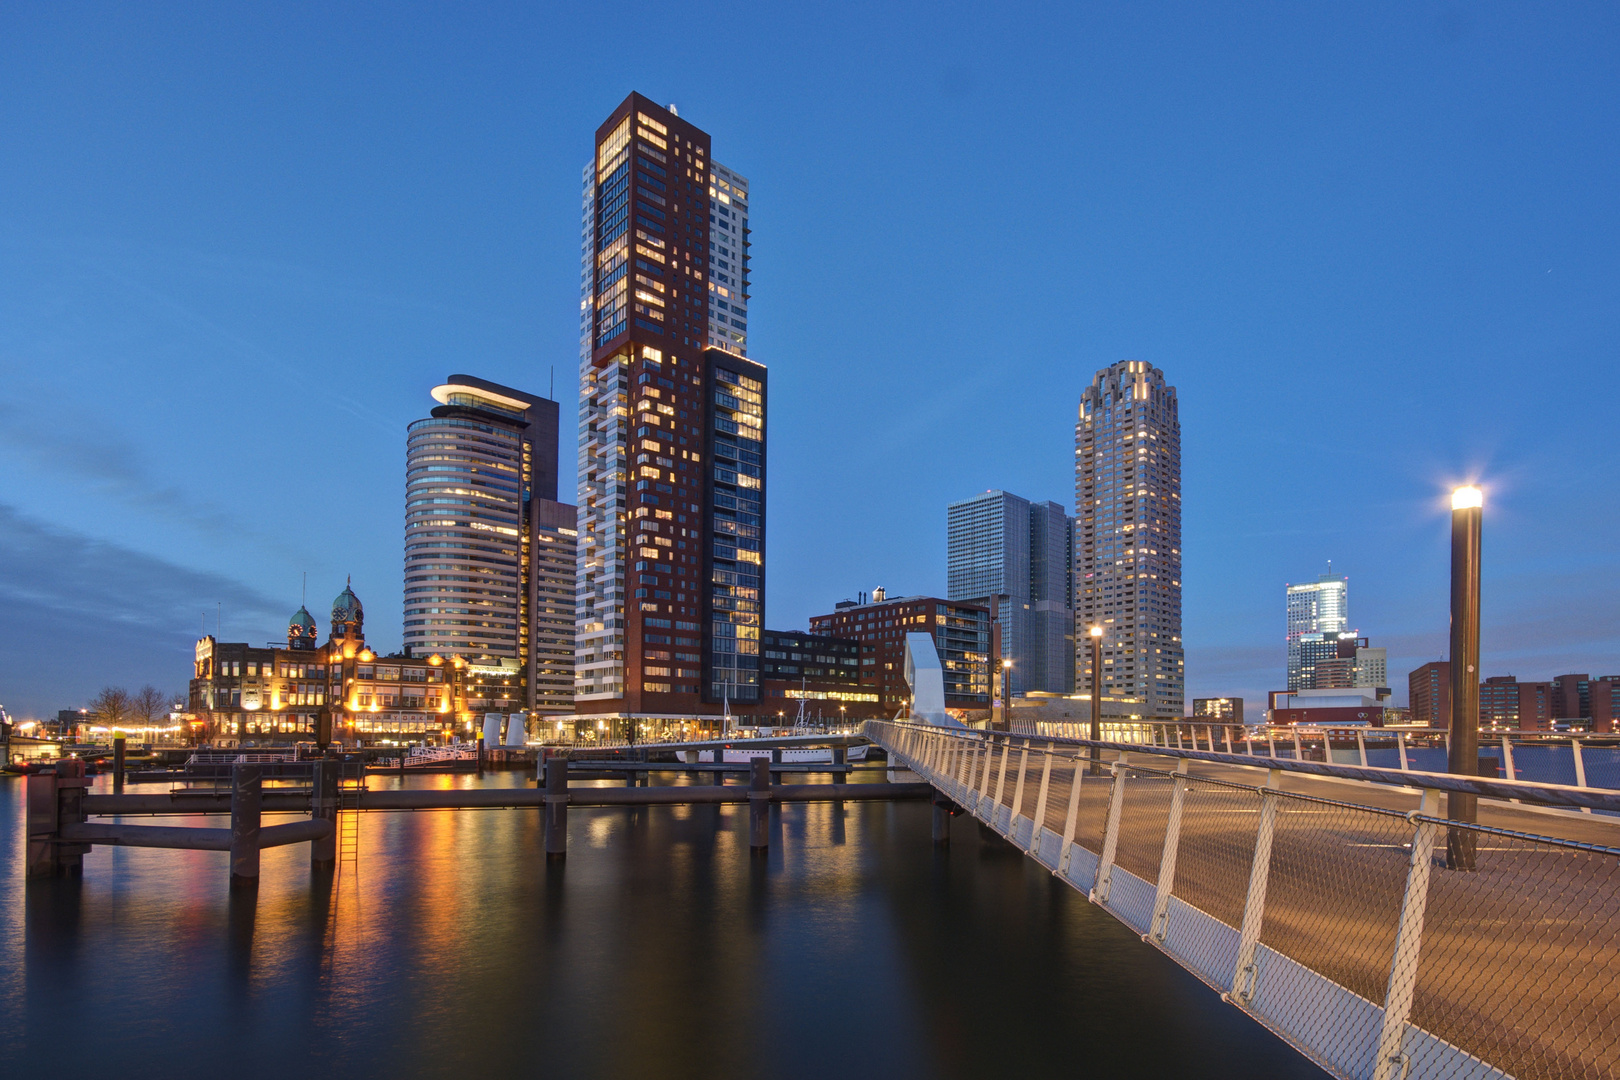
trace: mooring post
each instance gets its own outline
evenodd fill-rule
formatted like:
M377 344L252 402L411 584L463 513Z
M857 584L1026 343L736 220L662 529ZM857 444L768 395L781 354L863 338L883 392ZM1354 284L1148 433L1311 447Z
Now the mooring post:
M331 760L318 760L313 763L311 798L311 819L328 821L333 827L331 833L310 842L311 870L330 870L335 868L337 857L337 830L339 763Z
M477 740L476 749L476 771L478 777L483 778L485 771L485 744L483 736L481 734Z
M771 773L770 762L763 758L754 758L751 764L750 787L749 795L750 805L750 849L756 853L764 853L769 847L769 810Z
M545 837L546 857L548 861L558 861L565 858L567 849L568 771L569 763L566 757L558 756L545 761Z
M230 888L235 889L252 889L257 887L260 870L260 848L259 841L262 800L262 766L236 763L232 768L230 874Z
M936 789L932 801L932 838L935 846L948 846L950 839L950 800Z
M70 758L58 760L53 774L40 773L28 776L26 876L77 876L82 874L82 857L90 849L90 845L62 843L59 838L62 825L85 821L83 800L88 783L83 760Z
M781 766L783 759L783 752L781 748L773 748L771 752L771 762L773 766ZM773 768L771 775L771 783L781 783L781 774L779 769Z
M126 737L122 734L117 734L114 739L114 793L123 793L125 785L126 759Z
M833 767L832 782L838 784L849 782L849 777L847 759L847 748L843 746L832 747L832 763Z

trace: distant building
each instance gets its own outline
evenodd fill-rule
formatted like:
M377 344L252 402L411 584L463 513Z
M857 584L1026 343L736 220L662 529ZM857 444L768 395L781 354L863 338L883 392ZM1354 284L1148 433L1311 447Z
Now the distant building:
M862 719L883 715L877 686L862 687L862 643L855 638L797 632L765 630L762 637L761 667L767 715L772 708L792 721L798 714L800 701L805 702L805 713L808 718L834 721Z
M1004 491L992 491L948 505L948 594L952 600L979 603L991 608L1000 636L1000 655L1009 663L1004 696L1033 692L1069 694L1074 688L1073 521L1059 504L1048 502L1035 504Z
M1183 716L1185 665L1182 637L1181 450L1177 394L1160 370L1142 361L1125 361L1098 371L1082 395L1075 433L1076 691L1090 691L1088 629L1102 627L1103 695L1139 699L1142 715L1175 718Z
M531 519L533 525L529 609L532 627L528 675L530 708L542 714L571 713L573 709L574 679L575 599L577 564L577 510L573 505L547 500L537 500Z
M1409 674L1409 702L1411 723L1418 725L1439 728L1449 727L1451 719L1450 663L1446 661L1435 661L1423 665Z
M1347 595L1348 579L1327 574L1310 583L1286 585L1287 686L1289 690L1311 689L1318 685L1314 680L1314 659L1337 659L1336 642L1349 628ZM1322 655L1323 642L1332 643L1333 656Z
M879 588L870 602L848 600L837 603L833 613L810 618L811 633L858 640L861 645L861 687L876 692L884 715L893 716L910 701L910 692L904 677L904 640L907 632L931 632L944 670L946 708L960 712L988 711L990 707L992 653L990 611L982 605L917 595L889 600Z
M1383 726L1386 722L1388 690L1367 694L1356 688L1339 689L1317 689L1292 692L1272 692L1269 696L1269 722L1278 726Z
M1480 684L1479 709L1479 722L1481 729L1516 730L1551 730L1553 715L1553 684L1549 682L1520 682L1512 675L1489 677Z
M1226 721L1234 723L1244 723L1244 702L1241 697L1199 698L1193 700L1193 717Z

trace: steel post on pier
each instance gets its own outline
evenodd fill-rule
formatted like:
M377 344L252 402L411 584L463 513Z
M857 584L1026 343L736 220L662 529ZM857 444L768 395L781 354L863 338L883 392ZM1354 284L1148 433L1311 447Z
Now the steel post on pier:
M122 793L125 787L126 769L126 737L121 734L114 737L114 793Z
M327 821L332 827L331 832L310 842L311 870L333 870L337 860L337 839L336 830L338 807L339 762L329 760L317 760L313 764L311 799L311 820Z
M31 774L27 778L26 875L30 877L43 876L78 876L82 874L82 858L91 845L63 841L61 834L64 827L79 824L86 820L84 800L89 781L85 774L85 763L79 759L62 759L52 773Z
M230 873L230 888L235 889L257 889L260 870L260 833L262 798L262 766L238 763L232 767Z
M477 740L476 749L476 775L481 778L485 775L485 741L481 734Z
M558 756L545 761L545 841L546 857L548 861L559 861L565 859L567 851L568 789L568 774L569 762L566 757Z
M762 758L756 758L751 761L749 800L750 811L749 824L750 850L754 853L763 855L769 848L769 826L770 784L771 780L770 762Z

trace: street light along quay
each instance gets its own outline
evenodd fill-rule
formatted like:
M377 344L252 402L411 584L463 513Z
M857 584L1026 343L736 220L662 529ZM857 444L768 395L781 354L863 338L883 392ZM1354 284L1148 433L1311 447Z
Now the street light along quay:
M1452 495L1450 626L1451 696L1449 772L1476 777L1479 772L1478 741L1479 710L1480 586L1483 492L1474 485L1455 488ZM1448 829L1447 866L1459 870L1475 870L1476 832L1466 829ZM1478 821L1477 795L1453 793L1447 795L1447 818L1469 825Z

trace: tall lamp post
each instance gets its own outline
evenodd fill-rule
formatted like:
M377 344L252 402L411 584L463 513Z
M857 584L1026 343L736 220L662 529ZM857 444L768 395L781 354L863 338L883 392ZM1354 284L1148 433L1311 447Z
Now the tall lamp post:
M1451 581L1450 604L1450 657L1451 699L1449 771L1455 775L1478 776L1480 605L1480 576L1483 492L1472 485L1456 488L1452 494ZM1448 867L1460 870L1475 870L1476 835L1471 829L1448 829ZM1477 795L1450 793L1446 801L1449 819L1470 824L1477 822Z
M1100 721L1101 697L1101 644L1103 632L1101 626L1094 626L1089 629L1091 685L1090 712L1090 738L1093 742L1100 741L1101 732ZM1100 762L1100 748L1094 745L1090 749L1091 771L1096 772Z

